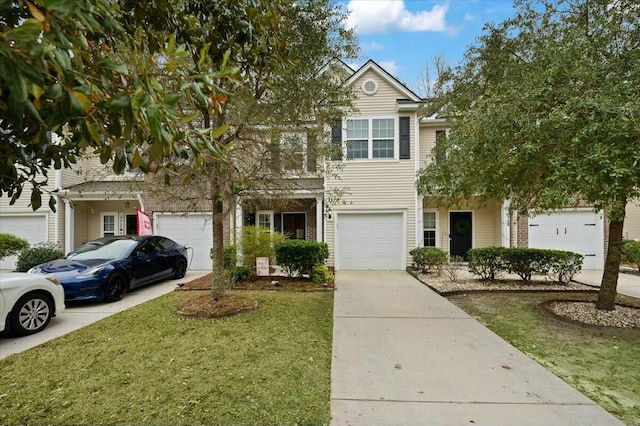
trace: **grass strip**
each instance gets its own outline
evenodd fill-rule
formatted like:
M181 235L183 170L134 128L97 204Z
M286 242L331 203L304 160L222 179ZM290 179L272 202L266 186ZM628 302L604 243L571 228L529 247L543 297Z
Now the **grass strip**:
M328 424L330 415L330 378L333 293L250 292L261 304L258 310L232 317L217 319L185 318L173 314L180 301L195 296L195 292L175 292L106 319L39 347L0 361L0 424L314 424Z
M474 317L504 339L593 400L628 425L640 425L640 329L590 328L567 324L554 320L535 307L538 303L550 299L570 299L574 298L593 299L593 295L580 297L574 293L546 293L524 294L483 293L452 296L448 299ZM634 301L629 298L626 303Z

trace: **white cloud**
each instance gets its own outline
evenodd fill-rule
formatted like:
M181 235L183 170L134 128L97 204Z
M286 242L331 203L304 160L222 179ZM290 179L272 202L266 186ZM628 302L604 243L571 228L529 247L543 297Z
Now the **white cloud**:
M359 34L374 34L383 33L393 30L414 31L445 31L447 27L445 21L445 17L449 4L436 5L430 10L412 12L406 9L404 0L351 0L346 7L350 13L347 22L347 28L355 28Z
M382 68L392 75L397 78L398 72L402 69L394 62L396 61L383 61L379 62L379 64Z
M362 46L362 50L366 52L369 51L379 51L384 49L384 45L378 42L374 41Z
M467 22L473 21L476 18L473 15L467 12L464 17L464 21Z

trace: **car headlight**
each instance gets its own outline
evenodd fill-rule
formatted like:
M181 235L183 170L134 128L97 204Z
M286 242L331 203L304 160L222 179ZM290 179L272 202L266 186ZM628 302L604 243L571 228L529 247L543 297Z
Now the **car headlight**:
M105 266L98 266L100 267L91 268L84 271L77 275L76 278L89 278L97 275L101 273L105 268Z

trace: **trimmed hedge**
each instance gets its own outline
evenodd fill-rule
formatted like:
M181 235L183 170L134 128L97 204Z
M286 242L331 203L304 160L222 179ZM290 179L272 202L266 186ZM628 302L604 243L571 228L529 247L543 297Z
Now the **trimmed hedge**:
M630 240L625 240L623 247L623 253L627 261L631 262L636 264L639 272L640 270L640 241Z
M233 284L247 282L252 281L254 277L253 273L251 268L242 266L237 267L232 267L227 269L228 278L230 283Z
M439 272L440 272L442 265L448 262L448 256L446 252L438 248L428 247L417 247L409 252L412 257L414 266L426 273L434 269Z
M323 265L329 254L328 246L326 243L308 240L285 240L278 242L275 246L276 263L285 271L289 277L297 276L311 272L314 266L319 265Z
M507 248L501 247L485 247L487 248L470 249L467 254L469 265L469 271L485 280L493 280L499 277L505 270L505 264L503 259Z
M20 253L16 265L17 272L25 272L33 267L53 260L64 258L64 254L55 243L43 243L24 250Z
M526 248L485 247L468 250L469 271L486 280L496 279L499 275L505 272L516 273L523 281L530 281L533 275L548 275L558 282L568 282L582 269L583 255L567 251Z
M14 235L7 233L0 233L0 259L18 254L21 251L29 247L28 241Z

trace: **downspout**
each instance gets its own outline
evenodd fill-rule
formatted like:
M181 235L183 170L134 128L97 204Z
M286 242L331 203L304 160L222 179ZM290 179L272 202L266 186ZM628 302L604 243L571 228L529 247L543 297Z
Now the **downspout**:
M61 181L62 177L60 168L55 171L55 187L54 191L55 195L56 207L54 214L54 241L59 248L61 246L60 235L60 201L61 199L57 192L62 189L61 185ZM64 253L67 253L66 247L62 247Z

